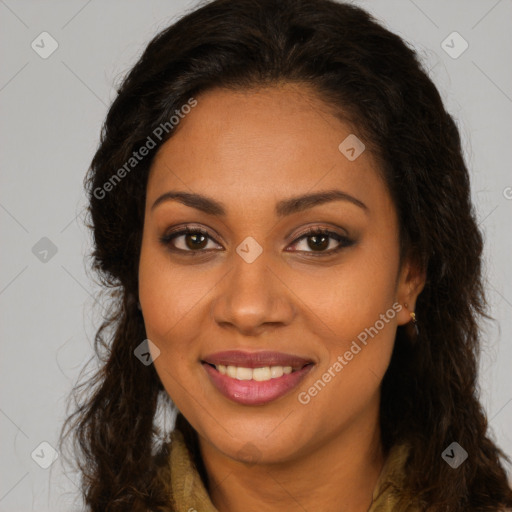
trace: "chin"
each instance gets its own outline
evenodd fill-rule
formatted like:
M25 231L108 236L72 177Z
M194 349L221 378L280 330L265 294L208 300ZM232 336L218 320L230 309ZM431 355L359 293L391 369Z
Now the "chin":
M206 438L209 443L226 456L243 463L250 464L271 464L291 461L297 456L306 440L304 438L304 432L299 430L299 426L288 425L287 429L282 429L282 418L262 422L260 417L260 421L246 421L242 429L239 421L232 424L223 422L222 427L219 431L218 424L215 432L206 432Z

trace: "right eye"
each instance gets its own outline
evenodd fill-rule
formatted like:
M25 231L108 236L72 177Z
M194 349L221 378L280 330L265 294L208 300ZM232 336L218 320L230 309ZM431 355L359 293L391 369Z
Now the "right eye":
M214 241L212 237L205 231L200 228L192 228L187 226L186 228L165 235L160 238L160 242L172 251L176 251L193 253L202 252L209 249L205 249L205 242L207 243L208 239ZM182 246L177 248L175 240L179 240L182 236L183 238L180 244Z

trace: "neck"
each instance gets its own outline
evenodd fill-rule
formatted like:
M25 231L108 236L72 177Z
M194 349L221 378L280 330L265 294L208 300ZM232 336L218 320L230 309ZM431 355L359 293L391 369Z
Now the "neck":
M234 512L242 510L249 512L270 512L286 510L321 510L325 512L367 512L371 505L373 492L384 463L384 456L381 442L377 400L355 422L309 449L305 455L286 462L247 465L229 458L203 439L199 438L200 449L208 477L210 498L219 512Z

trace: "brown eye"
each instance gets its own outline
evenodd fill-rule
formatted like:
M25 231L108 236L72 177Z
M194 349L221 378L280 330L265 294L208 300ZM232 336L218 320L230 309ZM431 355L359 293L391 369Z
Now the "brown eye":
M353 245L354 241L344 236L329 230L320 228L313 228L300 237L294 242L294 246L303 240L307 239L307 246L311 251L306 250L304 251L300 250L300 252L310 253L314 256L330 255L348 246ZM325 250L330 246L332 240L336 241L335 246L329 250Z
M307 248L297 251L302 252L315 256L329 256L339 251L344 248L354 244L354 241L344 236L330 230L321 228L314 228L309 230L298 238L293 244L293 246L297 245L303 240L307 240ZM199 228L185 227L187 228L165 235L160 238L161 243L172 251L195 254L210 251L207 247L209 240L216 242L207 232ZM330 248L331 244L335 246Z
M200 233L189 233L184 235L185 244L188 248L192 250L197 249L202 249L206 246L205 242L207 242L207 236Z
M163 236L160 240L165 246L169 246L173 250L188 252L197 252L204 251L207 245L209 239L213 240L207 232L198 228L188 228L188 227L180 231ZM179 238L183 238L182 243L176 244L175 240L181 239ZM182 245L180 247L176 245Z
M330 243L330 239L329 235L320 234L316 235L311 235L307 237L308 242L313 242L308 246L314 250L314 251L319 250L327 249Z

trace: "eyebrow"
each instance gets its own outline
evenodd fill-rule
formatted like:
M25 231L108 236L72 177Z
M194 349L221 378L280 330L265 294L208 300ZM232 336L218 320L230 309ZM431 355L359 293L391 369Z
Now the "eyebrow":
M275 207L275 212L276 216L281 218L326 203L336 201L346 201L355 205L368 212L369 208L360 200L343 191L334 189L292 197L278 202ZM159 205L167 201L177 201L189 207L194 208L210 215L225 217L227 212L226 206L221 202L209 197L200 194L174 191L169 191L160 196L152 205L151 212Z

